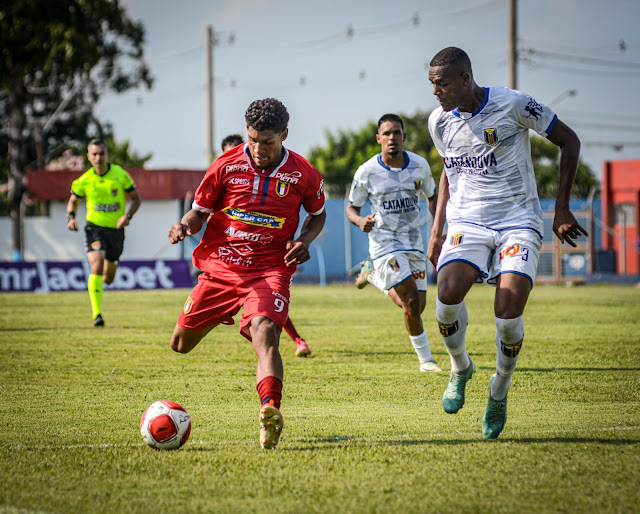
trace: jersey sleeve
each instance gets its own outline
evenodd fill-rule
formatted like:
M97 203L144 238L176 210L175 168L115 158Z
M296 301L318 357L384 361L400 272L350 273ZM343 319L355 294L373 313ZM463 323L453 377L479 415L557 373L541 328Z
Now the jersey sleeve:
M71 193L75 195L75 196L79 198L83 198L86 196L84 180L85 174L82 175L72 182L71 189Z
M356 207L362 207L368 199L368 188L364 170L362 166L359 167L354 176L351 187L349 197L349 202Z
M422 183L421 190L426 198L431 198L436 192L436 185L428 163L425 159L424 166L424 179Z
M196 191L192 205L192 209L202 212L207 213L213 212L216 203L223 193L221 177L221 169L217 159L209 168Z
M130 192L136 189L136 186L131 176L127 171L123 169L123 173L124 177L123 182L123 188L125 192Z
M325 204L324 185L324 181L322 176L318 170L317 170L310 165L308 167L310 178L304 194L302 204L306 212L312 215L319 215L324 209Z
M438 152L440 156L445 157L445 148L441 133L438 127L441 114L443 112L441 106L431 113L428 119L428 129L435 147Z
M513 96L512 109L515 118L520 125L526 128L534 130L543 137L547 137L557 122L557 116L550 108L538 102L530 96L518 91L513 91Z

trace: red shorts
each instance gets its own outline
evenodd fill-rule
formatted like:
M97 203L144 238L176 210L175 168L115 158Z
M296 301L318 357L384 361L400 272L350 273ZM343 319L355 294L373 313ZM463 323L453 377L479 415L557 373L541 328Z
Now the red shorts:
M284 267L252 273L237 273L222 269L216 270L215 276L202 272L196 285L187 299L178 320L178 326L188 330L199 330L220 324L234 325L233 317L243 308L240 324L240 333L251 341L248 325L255 316L265 316L276 323L282 329L288 317L290 295L291 273L289 269Z

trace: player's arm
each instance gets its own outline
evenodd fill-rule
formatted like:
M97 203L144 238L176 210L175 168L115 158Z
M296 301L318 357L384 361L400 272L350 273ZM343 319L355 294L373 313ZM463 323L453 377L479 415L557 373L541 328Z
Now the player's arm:
M309 248L312 241L319 235L323 228L326 220L326 211L324 207L321 213L313 215L308 213L303 221L299 237L294 241L288 241L286 245L287 252L284 258L285 264L287 267L300 264L307 261L310 257Z
M209 213L202 212L194 209L191 209L183 216L180 222L178 222L171 227L168 236L169 240L173 245L184 240L186 236L191 236L200 231L205 221L209 218Z
M427 198L428 206L429 211L434 219L435 219L436 208L437 206L438 196L435 192L432 196Z
M443 236L444 225L446 220L446 208L449 198L449 185L447 175L443 169L440 179L439 188L439 194L435 203L434 201L433 223L427 251L427 256L434 267L437 267L437 263L442 247L444 241ZM429 206L431 210L431 201Z
M576 176L580 149L580 140L573 130L558 119L555 125L547 137L547 139L560 148L559 180L553 225L553 231L562 243L566 242L573 247L577 246L572 239L577 239L581 234L588 236L587 232L577 221L569 209L569 203L572 187Z
M117 227L118 229L123 227L129 225L130 221L139 208L141 204L141 198L137 190L135 188L125 193L130 203L126 213L118 220Z
M370 232L373 228L375 224L375 214L373 213L363 217L360 214L361 207L357 207L349 203L346 208L346 215L348 220L353 224L358 227L364 232Z
M72 231L78 231L78 224L75 218L78 206L81 200L81 198L77 196L72 192L68 201L66 210L67 214L67 228Z

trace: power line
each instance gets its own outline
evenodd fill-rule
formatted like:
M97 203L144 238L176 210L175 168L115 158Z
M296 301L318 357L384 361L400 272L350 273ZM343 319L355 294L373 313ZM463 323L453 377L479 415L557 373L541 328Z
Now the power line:
M640 70L640 63L637 63L625 61L620 61L595 57L562 53L531 48L524 48L519 51L526 54L554 60L579 62L589 64L603 66L612 66L626 68L636 69Z

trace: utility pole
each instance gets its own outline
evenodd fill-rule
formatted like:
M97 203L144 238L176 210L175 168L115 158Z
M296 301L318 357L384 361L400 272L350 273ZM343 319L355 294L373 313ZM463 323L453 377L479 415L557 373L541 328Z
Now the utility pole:
M509 25L508 34L508 87L512 89L518 89L517 78L518 53L517 46L518 42L517 25L517 0L509 0L508 21Z
M207 28L207 53L206 51L207 57L207 150L208 166L213 159L214 155L214 127L213 123L214 117L213 113L214 107L213 66L213 58L214 36L213 28L210 24Z

